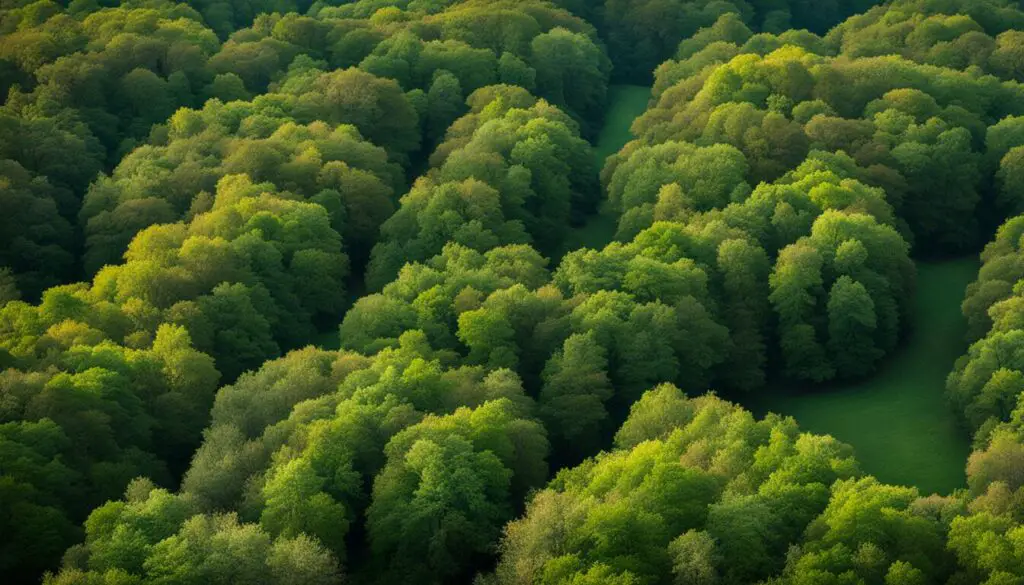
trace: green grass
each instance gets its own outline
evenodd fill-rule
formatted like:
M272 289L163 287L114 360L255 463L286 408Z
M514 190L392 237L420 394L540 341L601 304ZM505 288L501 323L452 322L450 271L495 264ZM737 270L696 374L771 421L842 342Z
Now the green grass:
M642 86L628 85L614 85L609 88L608 105L603 128L593 146L598 169L603 168L606 158L617 152L628 142L633 139L630 128L634 120L645 112L651 93L651 88ZM566 237L559 258L567 252L582 248L600 249L613 239L617 225L617 219L604 213L598 213L588 218L585 224L571 230Z
M918 264L918 284L913 317L913 329L905 343L870 379L855 384L785 391L771 390L743 402L757 414L771 411L793 416L804 430L833 436L853 446L864 470L884 482L916 486L925 494L946 494L965 485L965 462L969 452L969 442L964 430L957 427L956 420L944 397L945 379L957 358L965 351L965 326L960 310L964 289L976 276L978 265L976 259L960 259L946 262Z
M628 85L614 85L608 88L608 107L605 117L604 125L594 145L594 152L599 167L603 167L605 159L619 150L628 142L633 139L630 129L633 121L645 111L651 95L651 87Z

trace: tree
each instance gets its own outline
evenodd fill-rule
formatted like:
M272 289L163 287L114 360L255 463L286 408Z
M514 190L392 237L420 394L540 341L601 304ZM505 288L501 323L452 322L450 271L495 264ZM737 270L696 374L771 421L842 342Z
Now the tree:
M68 221L60 215L59 203L63 195L43 177L34 177L17 162L7 160L0 163L0 205L8 211L0 221L0 263L10 269L16 278L16 286L27 299L36 299L45 288L58 284L68 278L73 263L72 228Z
M611 67L610 63L601 51L586 35L560 28L556 28L534 38L531 44L531 67L535 69L539 96L574 113L583 121L585 129L598 120L605 106L606 81Z
M539 397L540 408L539 415L551 431L554 447L553 451L569 461L577 460L600 449L605 435L608 415L604 404L615 394L608 378L608 362L605 349L598 344L592 333L572 335L566 340L562 351L554 355L544 368L544 384Z
M263 112L253 102L224 104L213 99L200 110L181 109L169 120L166 144L148 144L127 155L109 176L97 179L86 195L81 213L86 233L86 266L95 272L105 264L117 264L132 238L149 225L190 219L211 209L219 182L231 174L247 174L254 183L273 186L273 190L291 192L328 210L334 230L345 233L348 252L359 261L365 258L376 239L379 226L393 210L393 194L399 183L400 168L388 161L387 151L366 141L354 127L314 121L302 125L272 107ZM295 98L278 94L279 100ZM253 132L250 126L259 126L260 132Z
M873 365L882 353L874 344L873 335L877 325L873 303L869 294L862 284L844 275L838 279L831 289L828 300L829 332L828 346L832 362L836 365L837 375L844 377L852 377L863 376L872 369Z
M801 435L793 422L773 415L756 422L750 414L711 395L689 399L676 388L665 385L643 396L617 437L618 448L563 472L529 501L525 517L508 524L501 547L502 555L490 583L508 583L530 581L562 583L585 582L593 573L638 580L689 583L742 582L766 578L781 568L788 546L798 542L815 517L829 509L828 485L857 473L851 449L830 438Z
M295 96L295 115L298 120L305 122L321 120L336 124L350 124L356 127L368 140L385 148L392 159L402 164L408 164L409 158L420 146L418 115L397 83L389 79L383 79L353 68L320 75L307 84L292 84L287 86L287 93Z
M723 313L733 341L731 354L724 373L730 384L740 388L751 389L758 387L764 380L763 369L767 359L766 355L765 332L769 309L765 287L769 270L768 259L763 249L745 240L722 241L717 253L717 264L723 274L726 306Z
M818 333L820 327L814 322L821 318L813 315L813 311L823 296L821 270L823 261L819 253L807 245L793 244L782 251L771 277L772 293L769 297L779 316L780 346L786 359L787 374L795 378L804 378L819 381L829 378L833 375L832 365L828 361Z
M144 474L168 482L168 467L178 474L187 462L187 455L199 442L219 376L209 357L194 350L188 333L179 327L161 325L149 347L131 349L112 343L99 331L63 317L43 335L50 352L47 365L32 372L28 355L18 355L21 369L9 368L0 378L0 393L6 397L0 415L0 458L3 464L0 487L5 494L0 517L10 519L0 543L5 573L30 578L53 566L62 550L81 538L75 526L83 520L91 508L119 495L130 480ZM22 302L12 302L2 309L5 320L18 311L33 310ZM54 303L55 290L46 295Z
M396 455L402 459L387 466L374 485L374 500L368 512L370 535L375 555L389 559L389 574L433 582L439 582L460 574L473 566L474 557L487 552L487 544L497 536L501 523L511 515L507 502L507 492L511 474L493 453L475 452L471 443L457 436L451 436L438 443L425 439L418 440L407 452Z
M715 540L706 532L700 532L691 530L681 535L669 544L670 551L673 556L673 565L674 583L678 585L688 584L697 585L713 585L719 581L719 576L716 567L719 563L717 557Z
M434 79L427 94L427 122L426 137L431 144L437 144L441 142L449 126L464 112L464 97L459 79L451 73L445 70L439 70L434 75Z
M396 213L381 227L381 237L372 254L367 276L368 287L377 290L392 279L406 261L425 261L440 252L448 240L481 251L509 244L536 242L542 252L556 249L573 215L594 207L589 145L580 138L577 126L566 114L544 101L537 101L519 88L493 87L479 90L469 97L470 113L454 123L432 158L435 167L418 179ZM520 107L514 100L523 100L527 105Z

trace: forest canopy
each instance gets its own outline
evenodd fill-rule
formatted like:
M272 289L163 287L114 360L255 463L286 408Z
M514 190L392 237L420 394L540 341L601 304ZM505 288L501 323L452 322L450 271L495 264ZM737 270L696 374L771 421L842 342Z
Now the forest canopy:
M1024 8L1010 0L357 0L353 1L15 0L0 4L0 574L12 583L60 585L318 584L631 585L1004 585L1024 582L1024 61ZM881 371L915 331L916 264L981 251L981 269L963 297L964 351L933 399L947 402L971 448L961 488L938 494L876 480L850 445L786 416L755 409L756 399L792 389L820 395ZM651 87L640 116L617 120L611 100L626 82Z

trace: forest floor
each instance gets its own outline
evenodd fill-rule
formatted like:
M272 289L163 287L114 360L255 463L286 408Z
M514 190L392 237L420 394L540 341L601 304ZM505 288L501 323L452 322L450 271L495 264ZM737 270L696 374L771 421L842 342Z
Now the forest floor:
M958 427L953 411L944 398L945 380L956 360L966 349L964 321L960 309L965 287L977 276L978 264L976 257L935 263L918 263L918 277L911 333L901 348L883 363L876 375L859 383L787 390L772 388L750 397L740 397L738 401L758 415L771 411L794 417L804 431L831 435L853 446L864 470L886 483L917 486L924 494L946 494L965 485L965 462L969 453L969 440L965 431Z
M617 152L633 138L630 129L634 120L646 111L651 92L651 87L631 85L614 85L609 87L608 98L608 108L602 129L594 145L594 152L598 170L603 168L606 158ZM600 249L613 240L616 229L616 219L608 214L598 213L588 218L585 224L572 229L567 235L559 258L568 252L582 248ZM558 258L554 258L552 268L556 265Z

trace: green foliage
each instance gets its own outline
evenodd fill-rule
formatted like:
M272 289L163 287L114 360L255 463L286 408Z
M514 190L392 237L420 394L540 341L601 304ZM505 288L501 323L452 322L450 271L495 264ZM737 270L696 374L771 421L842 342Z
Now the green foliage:
M682 391L761 392L777 379L817 382L866 377L908 331L915 268L909 257L968 251L998 218L1024 210L1022 9L1010 0L897 0L869 10L869 0L553 0L166 1L15 1L0 11L0 324L0 572L18 582L35 580L73 542L51 584L340 583L343 571L356 583L459 583L477 576L480 584L1003 584L1023 579L1024 437L1020 217L1001 228L963 305L974 343L948 379L948 396L976 438L965 492L930 497L861 476L849 447L771 414L761 420L711 394L689 399ZM649 110L632 125L635 138L597 172L590 144L605 111L613 60L620 79L655 79ZM616 224L615 242L566 251L566 233L598 212ZM341 352L295 349L340 320ZM351 268L372 293L354 301L345 294Z
M626 0L607 0L597 3L596 14L589 14L589 9L576 8L574 0L559 0L559 4L566 5L593 18L601 17L602 28L607 31L609 51L616 66L617 74L626 78L640 80L646 79L660 63L674 54L681 41L685 43L692 37L699 37L702 30L715 24L719 18L728 18L738 23L744 22L767 33L782 33L788 29L806 29L821 34L848 16L863 11L876 3L871 0L863 0L811 2L804 0L645 0L634 2Z
M207 566L201 550L207 539L253 538L252 557L241 557L216 570L260 570L263 546L295 548L289 554L313 555L307 546L326 547L334 558L320 561L296 575L329 577L322 569L346 558L349 545L364 549L365 544L349 542L351 525L367 525L371 555L360 562L396 579L415 578L440 582L453 576L470 574L486 556L522 497L546 479L548 442L517 377L507 370L488 372L478 367L445 368L430 350L422 333L406 332L397 346L372 357L307 349L289 355L221 390L213 410L213 423L185 478L180 496L166 496L186 506L180 519L160 518L171 526L129 557L120 553L109 567L101 563L102 547L90 526L102 520L115 536L129 529L129 520L106 511L131 506L132 488L127 502L111 503L93 513L80 567L96 571L119 569L145 579L191 579L215 570ZM75 574L69 565L58 579ZM223 530L237 536L218 537Z
M189 224L168 224L149 227L134 238L125 255L126 264L105 267L91 283L48 290L38 308L16 303L8 306L5 319L10 322L2 341L13 359L31 368L46 367L48 346L43 335L55 327L71 346L78 337L93 345L104 338L136 347L147 347L164 323L184 325L197 348L212 355L229 380L285 348L302 343L312 331L312 320L319 315L338 315L343 307L343 292L349 264L326 210L317 204L297 201L266 184L254 185L246 175L228 175L218 183L217 193L210 210L195 216ZM67 326L66 319L79 322Z
M178 326L162 325L149 347L129 349L104 338L104 334L69 315L51 325L44 324L46 310L32 319L32 307L13 301L0 311L5 326L32 324L35 334L25 329L19 341L33 339L36 350L46 349L36 362L32 356L20 354L19 366L0 373L0 394L3 398L0 413L0 481L4 494L0 516L7 519L0 545L4 573L19 579L28 578L53 565L62 551L78 537L74 527L91 508L119 494L130 479L145 474L166 482L169 466L178 472L187 461L187 454L198 444L219 375L209 357L193 349L188 333ZM58 303L56 290L49 291L43 307Z
M1019 30L1024 24L1024 13L1013 3L1002 0L901 0L871 10L849 19L831 31L826 38L843 53L855 57L862 57L898 54L921 63L957 69L977 68L1007 79L1022 80L1016 57L1020 50Z
M601 120L610 65L591 25L544 1L524 0L510 4L496 0L421 2L363 0L335 6L317 3L307 17L278 7L279 14L267 14L256 17L251 27L234 33L209 63L214 73L237 73L249 91L262 92L287 69L298 54L333 68L357 67L363 71L396 81L406 92L421 90L428 93L436 81L437 73L443 71L453 76L467 95L480 88L500 82L519 85L568 110L586 127ZM442 139L444 128L427 126L427 138ZM210 25L219 32L225 27L215 22Z
M970 438L959 423L958 416L937 390L943 388L950 370L965 348L963 337L965 328L960 309L964 287L977 275L978 263L970 258L932 263L916 262L917 276L910 313L903 319L910 329L901 340L898 348L880 363L876 373L866 378L844 381L819 389L809 384L775 385L771 390L751 393L742 398L743 405L755 412L776 412L795 417L808 432L830 434L852 445L865 471L887 484L917 486L923 494L951 494L965 486L964 463L970 453Z
M136 236L125 255L126 264L106 267L98 273L89 292L92 302L112 302L134 320L133 329L144 335L150 323L166 321L184 324L190 331L198 348L212 354L229 380L280 351L278 347L299 344L312 332L311 318L319 314L338 315L348 263L326 210L317 204L297 201L276 192L270 184L253 184L247 175L228 175L219 182L211 210L194 217L187 226L180 224L155 225Z
M579 137L576 124L561 111L544 101L537 101L520 88L497 86L479 90L469 97L470 113L454 123L433 157L433 168L403 197L398 211L382 225L380 240L373 252L367 276L368 287L377 290L391 280L405 262L426 260L440 252L446 242L456 243L482 252L502 245L535 242L542 252L557 249L569 223L575 215L593 209L595 203L590 147Z
M647 148L635 142L629 144L609 161L603 172L611 208L621 212L617 239L628 239L656 220L685 220L688 214L726 206L731 201L740 200L749 194L750 186L743 180L748 168L742 154L728 145L702 147L687 143L668 141Z
M72 228L68 221L60 215L58 203L61 199L61 192L52 186L46 178L33 175L16 162L7 159L0 164L0 208L8 211L0 219L0 265L9 266L16 275L16 286L29 298L37 298L45 288L61 283L71 271L73 260L70 250L72 246Z
M77 211L76 193L81 192L99 169L101 157L100 146L83 125L66 117L19 107L18 98L13 96L0 110L0 206L5 211L0 228L0 264L12 270L16 285L27 300L36 300L45 289L71 279L76 272L75 265L77 246L72 219Z
M302 11L308 8L311 3L307 0L259 0L255 2L235 2L228 0L190 0L186 3L202 14L204 21L216 32L222 37L226 37L231 33L251 23L258 14L276 12L284 13Z
M952 404L972 431L978 431L982 437L997 423L1008 420L1018 400L1024 375L1024 363L1020 362L1018 346L1024 337L1024 305L1020 304L1021 281L1024 277L1021 261L1020 234L1024 224L1024 217L1018 215L1004 224L982 254L983 263L976 281L969 285L963 305L963 311L969 326L969 337L973 342L968 351L957 363L947 382L947 391Z
M477 555L487 552L489 542L497 536L500 524L511 515L506 507L509 473L491 452L474 453L471 443L457 436L448 436L440 444L425 439L417 441L406 454L397 454L404 461L387 466L374 485L374 504L368 511L371 535L375 554L390 559L388 573L403 581L444 582L463 571L463 567Z
M342 583L335 559L320 544L306 536L273 538L257 525L241 523L235 514L196 515L195 505L188 496L177 496L155 487L146 480L137 480L128 486L125 501L109 502L92 513L86 523L87 535L86 543L66 560L66 567L57 575L48 574L43 583L55 585L97 583L193 584L246 582L253 583L327 585Z
M396 435L386 447L388 459L373 485L373 501L366 513L373 554L387 562L387 569L381 572L386 580L441 583L465 574L490 553L502 525L512 518L513 494L523 497L528 487L537 485L546 475L547 442L540 424L518 418L522 415L510 400L504 399L487 403L472 411L464 408L444 417L429 417Z
M543 373L544 384L539 396L540 407L539 414L551 432L554 445L554 452L569 460L578 459L599 450L602 445L608 414L604 405L615 393L608 376L608 363L607 352L598 342L594 334L589 332L584 334L574 334L565 340L563 350L552 356Z
M110 175L95 182L86 195L81 213L86 233L85 267L92 272L119 260L135 234L151 225L188 219L209 210L219 181L230 174L246 174L255 182L270 184L276 189L325 207L331 215L331 226L345 237L351 253L364 258L375 240L378 227L393 210L395 190L401 181L399 168L388 162L386 152L364 140L354 126L318 121L297 124L292 117L280 115L280 104L270 105L270 95L255 101L224 104L212 100L201 110L179 110L168 122L165 142L143 146L126 156Z
M974 223L987 183L997 171L1003 186L1002 207L1012 209L1015 204L1014 159L1010 153L1019 143L1006 121L993 129L1007 129L990 138L990 163L982 155L985 128L1013 111L1021 86L947 64L939 68L912 51L896 56L893 51L859 53L836 39L881 34L857 29L857 17L826 39L792 34L751 36L733 16L724 16L714 25L679 46L678 59L659 67L655 89L656 104L634 124L638 139L607 164L603 177L620 214L620 237L629 237L658 214L655 202L677 217L729 202L720 196L708 200L709 188L694 189L690 173L677 171L643 185L628 181L635 174L632 159L647 151L684 141L698 148L726 145L739 149L733 171L716 175L731 178L730 185L776 179L797 166L813 151L846 152L861 169L854 177L869 186L882 188L898 219L906 221L915 240L931 244L921 252L932 254L966 249L975 241L978 226ZM908 14L897 4L871 13L882 27ZM679 175L682 195L660 192ZM1008 157L1001 171L998 163L1004 155ZM829 48L830 41L842 47Z
M455 350L458 346L457 336L458 320L462 313L479 308L486 297L494 292L517 284L532 290L547 283L550 277L545 269L546 260L530 247L519 245L498 247L483 253L455 243L446 245L439 255L424 263L411 263L402 268L397 279L383 288L382 292L362 297L346 314L340 328L342 347L372 353L383 347L395 345L403 332L415 328L423 331L429 338L433 348Z
M780 343L789 376L819 381L838 375L842 377L862 376L870 372L879 358L896 346L900 331L900 315L907 314L910 292L913 282L913 266L907 256L906 245L892 227L878 225L870 216L829 211L814 221L810 235L783 249L771 278L772 293L769 297L779 316Z
M962 309L970 327L969 337L974 341L947 379L947 392L951 402L974 435L975 449L967 461L968 486L974 499L970 502L969 513L954 519L950 527L948 545L958 561L962 579L986 583L1012 582L1022 578L1021 562L1024 558L1019 542L1022 526L1021 504L1024 500L1024 413L1024 366L1019 361L1019 343L1024 332L1024 314L1020 301L1020 234L1023 216L1017 216L1004 223L982 254L983 263L976 281L968 287Z
M711 395L690 400L673 387L665 386L647 393L635 406L617 441L620 448L560 473L549 487L533 496L524 518L509 524L502 545L502 559L492 580L496 583L522 582L559 583L584 582L594 570L617 575L626 582L753 582L780 569L779 561L789 544L798 542L806 526L827 507L831 482L857 473L849 448L827 437L801 436L792 421L773 416L757 422L746 412Z
M147 135L152 124L162 122L181 105L192 105L212 76L207 68L207 61L219 48L219 41L197 12L182 4L159 2L144 6L132 4L77 13L32 14L29 7L14 10L4 18L5 40L2 59L13 67L21 87L14 87L7 105L25 104L28 119L46 111L53 117L67 117L86 126L90 135L97 137L111 154L121 154ZM67 114L55 116L59 110L66 110Z
M837 482L832 487L829 505L807 528L808 537L798 553L788 557L783 583L836 582L844 578L854 582L916 582L929 582L939 580L948 573L948 563L944 551L944 534L948 521L942 517L958 510L957 501L929 500L920 499L915 489L882 485L871 477Z

